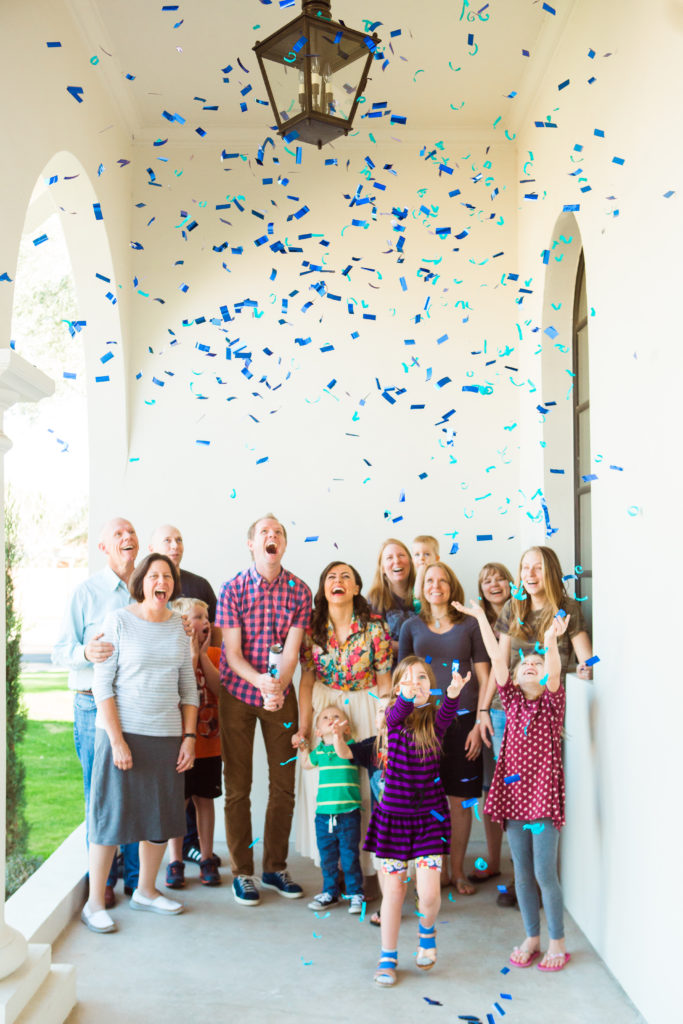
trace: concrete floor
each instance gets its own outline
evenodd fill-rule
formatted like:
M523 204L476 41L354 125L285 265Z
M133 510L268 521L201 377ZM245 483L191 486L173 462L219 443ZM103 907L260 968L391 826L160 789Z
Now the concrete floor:
M92 935L77 918L53 947L53 960L76 965L79 1003L68 1019L69 1024L107 1024L118 1020L133 1024L190 1024L194 1021L233 1022L343 1021L406 1024L426 1015L445 1022L467 1015L498 1024L503 1015L510 1024L571 1024L575 1022L617 1021L621 1024L643 1024L644 1020L571 919L567 919L567 945L573 961L558 975L543 975L534 968L503 973L510 950L524 938L518 910L497 908L495 881L487 882L474 897L457 897L451 889L445 890L438 920L438 965L427 975L412 965L417 927L410 885L399 943L399 984L387 992L371 983L379 948L379 929L348 914L345 904L318 918L306 906L306 900L289 901L266 889L259 907L242 909L232 898L229 869L222 867L223 886L211 889L199 885L197 866L186 865L185 914L170 918L131 911L123 895L113 913L120 930L110 935ZM320 874L310 861L292 854L289 868L309 898L320 890ZM485 852L476 841L469 848L473 858ZM225 847L216 847L226 864Z

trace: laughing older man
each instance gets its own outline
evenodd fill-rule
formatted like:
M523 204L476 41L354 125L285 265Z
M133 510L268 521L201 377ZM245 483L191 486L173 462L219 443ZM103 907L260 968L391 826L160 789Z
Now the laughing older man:
M126 518L114 518L103 526L98 545L99 550L106 556L106 566L76 587L71 597L52 656L53 663L69 669L68 686L74 693L74 738L76 750L82 766L85 804L86 838L89 815L91 775L94 755L96 706L92 693L94 663L106 661L113 652L113 645L102 640L102 624L108 612L129 605L131 601L128 585L139 549L139 543L134 527ZM122 846L124 865L124 886L127 894L137 887L139 867L137 843ZM114 904L113 888L117 880L117 861L115 856L105 892L107 907Z

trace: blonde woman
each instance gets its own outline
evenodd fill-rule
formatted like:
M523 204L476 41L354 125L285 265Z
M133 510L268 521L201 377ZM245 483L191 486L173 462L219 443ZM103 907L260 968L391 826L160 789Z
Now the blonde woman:
M367 600L371 610L386 621L391 638L394 658L398 655L398 643L400 630L404 622L415 614L413 603L413 591L415 583L416 573L411 554L405 544L394 538L390 538L381 545L374 578L367 595Z

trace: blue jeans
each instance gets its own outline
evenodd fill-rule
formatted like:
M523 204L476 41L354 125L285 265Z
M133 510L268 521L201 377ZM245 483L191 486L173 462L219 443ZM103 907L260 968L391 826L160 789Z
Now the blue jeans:
M534 937L540 934L539 902L536 881L540 885L550 939L556 940L564 938L563 909L563 899L557 872L557 859L559 839L559 832L553 825L551 819L546 818L537 823L545 826L540 833L535 834L524 828L525 822L516 820L506 820L506 830L514 864L515 890L527 936Z
M94 757L96 705L91 693L74 692L74 740L76 751L82 767L85 805L86 842L89 843L88 829L89 825L90 796L91 780ZM122 844L124 885L133 889L137 887L139 872L138 843L133 844ZM119 878L116 854L113 859L112 867L106 885L114 886Z
M336 898L339 896L338 867L340 863L345 877L346 896L363 895L363 879L359 856L361 816L360 809L336 815L320 814L315 815L316 836L323 877L323 891Z

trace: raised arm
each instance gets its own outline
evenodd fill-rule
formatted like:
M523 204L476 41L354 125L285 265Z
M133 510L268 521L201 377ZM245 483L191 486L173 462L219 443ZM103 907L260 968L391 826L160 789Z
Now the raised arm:
M471 616L477 620L485 647L491 661L492 667L498 686L504 686L507 682L509 674L508 659L504 655L489 623L482 605L472 600L469 608L458 602L452 602L453 606L461 613Z
M583 630L570 639L578 663L576 673L581 679L590 680L593 678L592 667L585 664L593 655L591 639L587 631Z
M562 618L554 617L548 629L544 635L544 644L546 649L545 658L545 672L547 676L546 686L549 691L556 692L560 686L562 667L557 640L567 631L570 616L566 615Z

